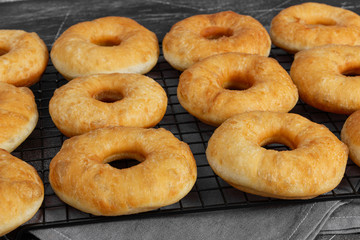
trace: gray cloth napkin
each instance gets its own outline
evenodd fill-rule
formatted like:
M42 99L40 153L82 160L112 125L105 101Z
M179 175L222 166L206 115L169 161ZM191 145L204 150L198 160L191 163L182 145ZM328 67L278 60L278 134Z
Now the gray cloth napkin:
M322 228L321 234L343 234L360 233L360 199L354 199L349 204L345 205L338 209L334 211L334 212L326 222Z
M220 211L181 214L151 218L137 219L105 223L90 224L79 226L34 230L30 232L41 239L67 240L88 239L202 239L284 239L288 240L299 239L314 239L319 234L334 234L352 232L356 232L360 230L360 200L352 201L332 201L309 203L303 204L269 205Z

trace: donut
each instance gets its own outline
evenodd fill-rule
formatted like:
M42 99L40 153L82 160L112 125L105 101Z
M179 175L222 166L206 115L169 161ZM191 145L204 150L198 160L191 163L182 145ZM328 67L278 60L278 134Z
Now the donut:
M143 74L148 72L156 65L159 55L159 47L157 38L155 34L133 20L128 18L122 17L110 16L76 24L67 29L54 43L50 53L52 62L57 70L68 80L78 77L95 74L104 73L136 73Z
M301 51L296 54L290 70L290 74L293 81L296 85L298 89L300 97L303 101L312 106L323 111L341 114L350 114L360 108L360 77L355 75L360 73L359 69L360 63L360 46L332 45L327 45Z
M165 91L157 82L150 78L140 74L118 73L112 74L100 74L77 78L69 82L56 90L49 104L49 112L54 123L61 132L68 137L81 134L91 130L107 126L153 127L162 119L166 111L167 105L167 97Z
M223 53L206 58L195 64L183 72L180 76L177 92L177 96L181 105L191 114L203 122L210 125L217 126L232 116L243 112L252 111L265 111L288 112L294 107L298 99L298 93L296 87L288 74L275 59L257 55L238 53Z
M348 146L349 150L349 156L352 161L359 166L360 166L360 110L358 110L350 115L346 120L341 131L341 140Z
M11 152L19 146L31 133L35 127L37 123L38 119L38 115L37 106L35 102L34 96L32 92L29 88L25 87L16 87L8 83L0 82L0 148L7 150L9 152Z
M40 207L44 197L44 189L43 184L36 170L32 166L13 156L5 150L0 149L0 218L0 237L13 230L33 217Z
M24 86L30 86L38 82L41 76L45 70L47 65L49 56L47 48L45 44L36 33L29 33L22 30L0 30L0 82L5 82L19 87Z
M310 2L292 6L283 10L273 18L270 28L270 34L273 44L291 53L297 52L301 50L308 49L317 46L329 44L335 44L360 45L360 17L354 12L337 7L330 6L325 4Z
M96 215L114 216L131 214L148 211L175 203L185 196L192 188L196 180L197 173L195 161L188 145L180 141L170 132L164 129L151 129L127 127L107 127L94 130L84 134L66 140L57 155L51 160L49 178L51 185L58 197L68 204L82 211ZM113 167L106 163L116 160L129 159L129 158L138 160L139 164L129 168L119 169Z
M255 19L250 16L241 15L231 11L225 11L212 14L195 15L178 22L172 26L170 30L165 36L162 43L164 57L171 66L178 70L183 71L196 62L206 57L220 53L231 52L238 52L268 56L271 48L271 42L270 37L265 28Z
M343 177L348 157L348 148L331 132L324 126L313 122L299 115L291 113L259 112L248 112L231 117L219 127L210 138L206 152L206 156L211 167L218 176L234 187L242 191L266 197L285 199L309 199L332 190L339 184ZM292 149L288 151L278 151L261 147L273 143L281 143Z

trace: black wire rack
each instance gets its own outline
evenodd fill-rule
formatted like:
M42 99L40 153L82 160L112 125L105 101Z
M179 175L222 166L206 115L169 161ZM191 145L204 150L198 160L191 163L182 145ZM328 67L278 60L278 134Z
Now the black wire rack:
M36 98L39 114L39 121L36 128L26 141L17 149L13 153L13 155L27 162L36 168L44 184L45 192L45 199L37 214L29 221L10 234L3 238L8 239L23 239L29 230L34 229L109 221L119 221L128 219L149 217L163 215L207 211L256 206L265 204L298 203L355 198L360 196L357 185L360 179L360 168L349 160L346 168L346 172L343 179L338 187L327 193L310 200L284 200L262 197L242 192L230 186L214 173L207 162L205 154L207 143L215 128L201 122L181 107L177 98L176 93L180 72L172 68L165 60L161 53L158 63L152 71L146 75L157 81L166 91L168 98L168 105L166 113L163 119L156 127L161 127L169 130L179 139L187 143L190 147L197 163L198 177L195 185L188 195L178 202L172 205L164 207L154 211L127 216L111 217L100 217L85 213L75 209L62 202L53 192L48 179L50 161L60 149L66 137L60 133L53 123L48 111L48 105L55 89L67 83L50 62L40 82L31 87ZM291 112L297 113L315 122L326 125L338 138L347 116L323 112L311 107L300 100ZM278 48L273 46L270 57L274 58L289 72L293 56ZM287 149L283 144L270 144L268 148L280 150ZM130 161L124 161L126 167L134 164Z

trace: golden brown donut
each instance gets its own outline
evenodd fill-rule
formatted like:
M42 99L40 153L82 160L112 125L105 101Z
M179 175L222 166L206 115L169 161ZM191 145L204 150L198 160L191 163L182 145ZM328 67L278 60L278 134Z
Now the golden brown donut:
M137 213L151 210L175 203L185 196L192 188L196 180L197 173L195 161L188 145L180 141L170 132L164 129L150 129L126 127L108 127L95 130L66 140L58 154L51 160L49 179L52 187L57 195L66 203L82 211L96 215L120 215ZM116 169L105 163L126 158L132 158L142 162L137 165L126 169Z
M63 33L55 42L51 51L51 59L56 69L68 80L78 77L94 74L105 73L139 73L144 74L151 70L157 62L159 51L158 41L155 34L131 19L123 17L110 16L79 23L72 26Z
M32 92L29 88L25 87L20 87L18 88L12 85L6 83L0 82L0 148L4 149L10 152L17 148L31 133L35 127L37 123L38 119L38 115L37 106L35 102L34 96Z
M265 111L288 112L294 107L298 99L298 93L296 87L288 74L275 59L261 56L241 53L225 53L209 57L191 66L180 75L177 94L180 104L190 113L205 123L212 125L217 126L230 117L243 112L250 111Z
M360 16L353 12L341 8L319 3L309 2L292 6L283 10L276 16L272 19L270 30L270 34L273 44L291 53L321 45L332 44L360 45Z
M34 84L39 80L47 65L49 56L47 48L45 44L36 33L29 33L22 30L0 30L0 82L4 82L18 86L30 86Z
M216 130L209 140L206 155L210 165L214 172L231 185L240 190L261 196L285 199L309 199L332 190L339 184L344 174L348 156L348 148L332 133L324 126L315 123L299 115L290 113L258 112L249 112L234 116L226 121ZM289 151L270 150L261 147L271 143L281 143L293 149Z
M263 26L255 19L250 16L241 15L231 11L226 11L213 14L196 15L185 19L175 24L163 39L163 51L165 59L176 69L183 71L196 62L206 57L220 53L231 52L240 52L268 56L271 48L271 41L269 35Z
M310 105L323 111L341 114L350 114L360 108L360 76L351 76L352 74L358 75L360 63L360 46L332 45L326 45L298 52L295 56L290 72L291 77L298 88L300 97L303 101Z
M162 119L166 111L167 105L167 97L165 92L161 86L151 78L138 74L116 74L101 74L78 78L71 81L56 90L49 104L49 112L54 123L63 134L69 137L87 132L94 129L110 126L154 127Z
M33 217L40 207L44 197L44 189L43 184L35 169L31 166L23 161L13 156L3 149L0 149L0 218L0 237L13 230Z
M350 115L345 122L345 123L341 131L341 139L349 148L349 154L350 158L353 162L359 166L360 166L360 110L358 110Z

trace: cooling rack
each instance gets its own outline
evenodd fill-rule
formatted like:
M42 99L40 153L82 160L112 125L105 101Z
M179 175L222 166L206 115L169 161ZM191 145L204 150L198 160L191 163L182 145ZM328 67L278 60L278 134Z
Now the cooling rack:
M25 239L28 230L41 228L101 222L106 221L119 221L127 219L149 217L172 214L220 210L253 206L267 204L295 203L344 199L360 197L357 186L360 179L360 169L349 160L344 177L339 186L332 191L310 200L283 200L261 197L245 193L232 187L214 174L206 159L205 152L207 143L215 128L201 122L189 114L180 105L176 95L176 91L180 72L172 68L165 60L161 52L158 63L152 71L146 75L157 81L166 91L168 98L168 105L166 113L163 119L156 127L160 127L170 130L176 137L189 145L196 160L198 173L196 184L188 195L177 203L154 211L127 216L111 217L99 217L84 213L69 206L57 198L50 185L48 178L50 161L60 149L63 142L66 138L57 129L53 123L48 111L48 105L55 89L63 85L67 82L56 70L50 61L39 83L31 87L34 93L39 112L39 121L36 128L29 137L13 154L17 157L27 162L36 168L44 184L45 192L45 199L40 209L32 219L4 238L9 239ZM297 113L315 122L326 125L338 138L347 116L323 112L311 107L300 100L291 112ZM278 48L273 46L270 57L274 58L289 72L293 56ZM287 149L283 144L270 144L267 148L282 150ZM128 167L134 164L130 159L122 161L123 166L114 166L119 168Z

